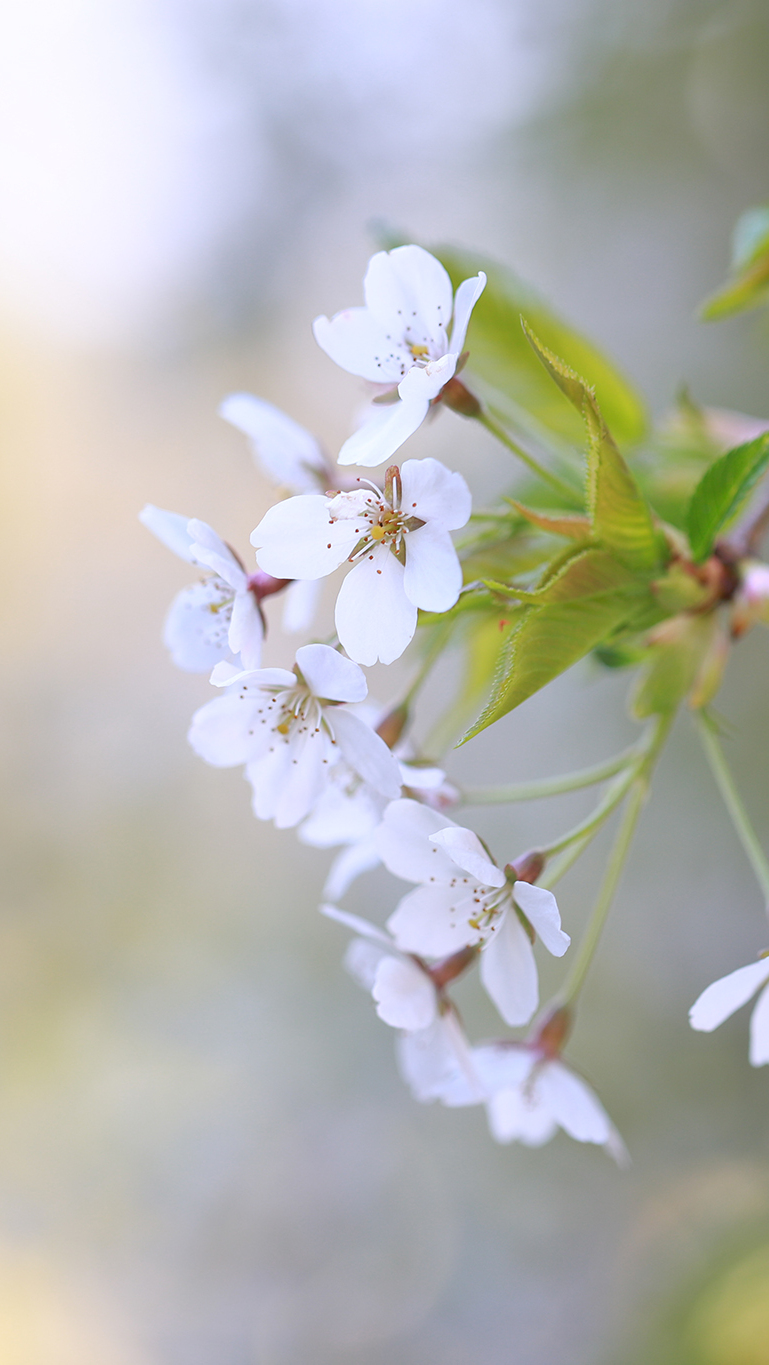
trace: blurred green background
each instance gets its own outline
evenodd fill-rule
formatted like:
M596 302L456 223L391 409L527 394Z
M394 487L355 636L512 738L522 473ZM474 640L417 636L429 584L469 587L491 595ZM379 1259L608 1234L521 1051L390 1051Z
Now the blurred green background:
M0 1354L3 1365L759 1365L769 1363L769 1074L749 1069L745 1012L709 1038L688 1031L686 1009L705 984L768 946L761 903L684 717L661 769L570 1047L622 1131L634 1160L629 1173L561 1136L541 1152L493 1146L481 1112L416 1107L395 1075L391 1034L339 966L346 936L314 911L328 858L253 820L240 773L206 768L185 745L187 721L209 686L172 668L158 639L168 601L190 576L135 520L145 500L207 519L240 549L272 497L239 436L215 416L222 396L243 387L282 405L337 451L364 391L314 347L310 319L357 302L377 217L427 241L454 240L504 259L622 364L661 416L684 380L697 400L769 418L769 330L762 314L707 328L692 319L696 304L724 277L732 220L769 194L769 17L764 0L420 0L30 0L3 4L0 52L0 344L2 355L4 637L4 903L0 925ZM624 713L625 680L583 665L448 762L457 780L496 781L556 773L610 754L633 733ZM738 649L720 705L734 726L729 752L759 830L768 831L767 634L755 632ZM463 470L481 502L515 478L506 453L448 412L408 446ZM589 796L478 814L478 828L506 858L580 816ZM566 927L579 929L599 870L599 850L563 884ZM351 909L383 918L397 893L394 880L371 873L347 898ZM497 1027L471 984L458 997L476 1037ZM267 661L284 662L293 648L274 620ZM397 669L372 677L373 695L392 696ZM422 730L449 680L439 678L423 709ZM558 983L558 966L546 962L543 987Z

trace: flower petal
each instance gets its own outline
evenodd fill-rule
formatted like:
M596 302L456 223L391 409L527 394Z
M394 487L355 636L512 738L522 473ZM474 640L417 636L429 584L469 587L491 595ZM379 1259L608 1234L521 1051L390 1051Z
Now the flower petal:
M762 959L738 969L711 984L696 1000L689 1013L689 1022L694 1030L710 1032L749 1000L758 988L769 979L769 959Z
M363 527L358 528L352 520L331 521L328 512L328 499L321 495L299 495L276 504L269 509L251 535L251 542L257 549L257 562L260 568L277 578L317 579L333 571L343 563L360 538Z
M223 662L214 668L210 680L214 686L236 686L263 690L274 694L297 686L296 674L276 667L252 670L238 668Z
M451 471L439 461L430 457L420 460L407 460L401 467L402 491L402 509L410 516L415 516L426 522L435 520L447 530L459 529L467 523L472 509L472 500L469 488L461 474Z
M372 838L367 837L349 845L336 856L332 863L323 888L323 895L337 899L343 896L359 875L380 865L381 860Z
M401 791L400 769L397 760L379 735L353 712L340 708L328 711L326 717L342 755L351 768L368 784L383 795L392 799L397 798Z
M214 581L209 579L186 587L174 598L164 624L163 641L177 667L189 672L209 672L219 661L232 659L228 638L230 607L224 602L221 590Z
M375 841L382 860L391 873L408 881L430 883L442 881L448 884L456 873L456 865L453 859L431 842L433 833L453 824L445 815L411 799L392 801L385 810L382 822L375 834Z
M229 632L229 646L234 654L240 654L244 668L248 670L258 670L260 666L264 629L261 615L256 602L248 590L236 595L233 601Z
M415 963L392 956L382 957L376 972L372 992L377 1014L384 1022L392 1026L413 1032L427 1028L434 1020L437 1008L436 991L429 977Z
M544 1062L534 1082L543 1104L562 1128L575 1140L603 1144L609 1142L613 1132L613 1127L606 1113L591 1088L578 1076L561 1062L555 1060Z
M485 273L481 271L476 277L472 277L462 282L457 289L454 304L454 317L450 341L451 349L457 356L463 352L467 329L473 308L484 290L487 280Z
M197 519L191 519L188 525L188 531L193 541L191 549L195 562L210 568L228 584L237 591L243 591L247 584L247 575L228 546L208 524Z
M468 925L467 916L461 916L455 912L455 897L451 888L445 885L418 886L403 898L386 923L400 950L432 958L445 957L476 941L477 935Z
M550 1140L557 1130L557 1124L542 1102L536 1091L507 1087L496 1091L487 1101L487 1113L491 1134L497 1142L506 1143L517 1140L531 1147L538 1147Z
M343 445L339 453L337 463L342 466L355 465L372 468L389 459L420 426L426 417L429 407L429 396L419 393L405 401L400 399L391 404L372 407L371 412L359 428Z
M450 353L429 362L425 365L413 365L398 386L398 392L403 403L414 403L420 400L429 402L436 398L455 373L457 361L457 355Z
M750 1030L750 1061L753 1066L759 1066L769 1063L769 989L764 989L761 994L751 1017Z
M299 840L314 847L327 848L342 844L352 844L371 836L381 821L382 800L343 765L337 765L332 775L335 780L328 786L299 832ZM381 861L377 853L375 863Z
M365 938L379 945L383 945L387 951L392 952L393 946L392 940L381 929L360 917L343 910L332 904L324 903L319 906L319 912L326 917L340 923Z
M332 319L320 315L313 321L313 333L317 343L335 363L348 372L377 383L398 383L410 358L401 345L386 335L386 330L366 307L354 307L337 313Z
M227 397L219 407L219 415L249 437L256 461L271 479L297 493L311 493L317 491L326 470L326 464L318 442L309 432L275 406L258 397L245 393L235 393Z
M193 714L187 740L195 752L211 765L219 767L233 766L249 761L264 742L263 735L257 733L256 704L244 703L239 695L229 694L212 699Z
M281 625L284 632L293 634L307 632L313 623L317 609L321 586L319 580L294 580L285 590L283 599L284 603Z
M509 910L490 937L481 954L480 973L482 983L504 1020L511 1026L524 1025L531 1018L538 1004L538 976L532 947L526 932L515 914Z
M474 1072L471 1052L454 1013L449 1012L437 1017L429 1027L418 1032L409 1032L401 1035L396 1045L396 1050L400 1072L414 1097L422 1103L438 1099L452 1106L480 1103L486 1096Z
M448 349L447 333L453 304L451 281L443 265L433 255L417 245L405 245L390 251L377 253L370 260L364 282L364 295L368 309L385 331L409 346L427 346L431 354L441 354Z
M380 546L354 567L343 581L336 603L335 620L339 640L351 658L361 664L372 665L379 661L389 664L402 655L416 631L417 609L407 598L403 586L404 568L386 546Z
M462 585L462 569L455 549L448 532L435 522L429 522L420 528L409 533L405 538L406 560L403 584L406 595L411 602L425 610L439 612L449 610L457 601Z
M365 676L359 666L329 646L318 643L300 647L296 653L296 662L312 692L318 697L341 702L358 702L366 698L368 688Z
M499 888L505 884L505 874L491 860L476 834L470 830L453 824L447 828L438 830L431 838L432 842L443 848L458 866L471 873L473 877L485 885Z
M571 939L561 928L560 912L555 898L550 890L519 880L514 883L513 898L524 913L547 950L556 957L562 956L570 945Z
M192 550L193 541L187 529L190 518L147 504L139 514L139 520L150 531L169 549L187 562L196 563Z
M343 965L356 982L371 993L375 981L377 970L383 959L389 955L387 949L380 944L365 938L358 937L351 940L348 944L344 954Z

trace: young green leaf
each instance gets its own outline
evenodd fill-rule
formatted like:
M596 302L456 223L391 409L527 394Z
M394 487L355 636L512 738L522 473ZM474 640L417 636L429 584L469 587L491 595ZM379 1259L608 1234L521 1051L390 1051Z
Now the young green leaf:
M588 510L592 524L594 537L613 550L619 559L640 573L648 573L659 567L663 558L663 545L654 528L649 507L607 428L593 390L572 368L542 344L526 321L522 319L523 330L532 348L556 384L584 418L588 433Z
M731 272L729 280L702 304L699 313L701 318L708 321L717 320L759 307L769 302L769 205L762 205L746 211L738 221L733 235Z
M645 407L639 394L600 351L558 317L527 285L508 269L477 254L452 247L432 247L432 251L443 263L456 285L482 268L487 274L487 287L474 309L468 339L471 370L552 433L573 442L580 441L580 425L567 408L560 404L521 334L519 319L523 311L549 347L570 355L598 394L611 426L622 444L636 443L643 437L647 424Z
M591 536L591 526L588 518L576 515L568 515L554 516L541 513L524 505L512 498L505 498L509 503L531 524L548 533L576 540L585 540Z
M479 718L463 738L462 742L476 735L513 709L575 663L629 619L638 605L638 598L626 591L616 590L565 602L555 602L542 607L529 607L518 622L511 625L501 652L489 702Z
M695 562L702 562L709 556L719 533L735 514L769 464L769 433L764 433L753 440L729 451L714 462L706 471L694 491L687 512L687 528L691 549Z

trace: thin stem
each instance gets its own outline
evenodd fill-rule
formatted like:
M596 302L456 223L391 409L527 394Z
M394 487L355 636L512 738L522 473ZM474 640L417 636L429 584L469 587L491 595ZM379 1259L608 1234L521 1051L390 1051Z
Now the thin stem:
M668 735L675 713L658 716L647 750L632 779L629 797L601 886L586 929L559 1000L563 1004L572 1005L581 989L593 958L619 882L642 808L648 793L651 771Z
M486 411L482 411L476 418L482 425L514 454L538 477L547 483L562 497L567 499L570 505L578 505L578 496L574 488L549 471L514 440L500 423Z
M769 864L751 822L726 761L715 722L711 717L702 711L697 718L699 735L716 782L744 851L750 863L768 906L769 902Z
M636 777L640 760L631 769L623 772L620 776L608 789L592 813L560 838L542 850L547 857L561 852L586 836L591 839L598 831L624 798Z
M535 800L570 792L596 784L613 776L629 765L639 754L639 747L635 745L610 759L577 772L547 779L540 779L525 783L471 788L464 789L462 793L462 804L473 805L484 805Z
M574 842L549 864L545 875L539 879L538 884L547 889L552 889L563 877L577 860L588 846L598 830L594 830Z

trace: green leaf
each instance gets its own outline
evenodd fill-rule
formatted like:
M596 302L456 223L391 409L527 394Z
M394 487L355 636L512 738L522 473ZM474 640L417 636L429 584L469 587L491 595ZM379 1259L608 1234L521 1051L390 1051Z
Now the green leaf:
M520 621L511 624L501 652L489 702L478 719L463 738L462 743L481 732L539 690L603 641L632 616L638 600L626 592L617 590L565 602L554 602L542 607L528 607Z
M718 654L712 658L714 644L720 645L720 622L712 615L673 617L660 627L657 640L650 650L648 663L631 703L631 712L638 720L657 714L670 714L698 684L707 689L706 700L710 699L718 684L726 657ZM703 699L696 698L691 704L702 705ZM711 677L702 678L703 668Z
M717 535L735 514L769 464L769 433L764 433L753 440L729 451L714 462L706 471L694 491L687 512L687 531L695 563L703 561L711 554Z
M504 499L519 512L521 516L531 524L548 533L575 540L586 540L591 534L591 526L588 518L576 515L553 516L541 513L524 505L512 498Z
M648 422L643 402L638 393L602 353L555 314L530 287L524 284L512 271L481 255L453 247L432 247L434 253L448 270L454 285L484 269L488 284L473 311L468 337L469 365L473 372L552 433L573 443L581 439L580 424L555 395L522 336L519 319L523 312L549 348L569 355L597 392L610 425L622 443L637 443L643 436Z
M649 507L607 428L593 390L572 368L542 344L526 321L522 319L523 330L532 348L554 381L578 411L582 413L588 432L588 510L592 523L594 536L613 550L626 564L640 572L650 572L659 567L663 557L662 542L654 528Z
M731 272L729 280L702 304L699 313L701 318L708 321L717 320L759 307L769 302L769 204L749 209L738 221L733 234Z

